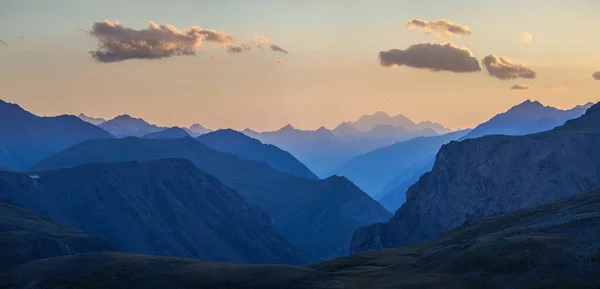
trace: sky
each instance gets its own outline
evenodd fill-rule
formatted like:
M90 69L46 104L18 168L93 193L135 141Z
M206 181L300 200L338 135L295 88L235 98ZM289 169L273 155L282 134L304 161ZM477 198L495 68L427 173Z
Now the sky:
M0 39L7 45L0 44L0 99L16 103L38 115L85 114L90 116L109 118L126 113L160 125L185 126L195 123L214 128L273 130L288 124L300 129L332 128L343 121L354 120L364 114L384 111L391 115L403 114L416 121L435 121L453 129L472 127L529 98L562 109L600 100L600 80L594 80L592 74L600 69L600 17L600 0L530 0L526 1L428 0L223 0L219 1L185 0L158 1L154 0L103 1L81 0L0 0ZM234 35L237 44L251 42L254 36L264 36L290 53L256 49L235 55L226 52L223 43L204 40L194 55L182 55L156 59L131 59L106 63L92 57L89 51L99 51L100 37L90 33L95 22L116 21L122 26L138 30L148 28L148 20L158 24L169 24L182 31L190 25ZM434 71L405 65L385 67L379 59L381 53L395 49L405 51L412 45L427 44L436 47L448 43L468 49L482 68L479 72ZM502 57L536 72L535 79L524 74L514 79L491 77L482 61L488 54ZM432 21L446 19L469 29L471 34L457 33L444 39L438 39L418 28L408 29L406 23L412 19ZM415 61L412 54L401 61ZM510 89L515 85L531 89ZM391 61L398 61L395 55L389 54ZM532 37L524 42L523 33Z

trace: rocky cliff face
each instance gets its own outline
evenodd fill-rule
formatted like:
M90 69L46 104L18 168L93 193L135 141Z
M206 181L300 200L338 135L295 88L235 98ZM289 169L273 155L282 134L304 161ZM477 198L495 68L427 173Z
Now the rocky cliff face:
M551 131L525 136L490 136L451 143L443 146L437 156L433 171L422 176L418 182L407 190L407 201L389 222L374 225L358 229L353 236L350 253L369 250L400 246L433 238L462 224L469 218L481 218L503 212L545 204L595 189L600 188L600 103L588 110L585 115Z
M99 163L27 173L0 172L0 196L14 204L48 217L60 224L67 225L85 232L108 238L123 251L164 256L191 257L206 260L246 263L288 263L295 264L308 262L301 253L278 233L274 227L270 216L260 208L247 204L242 196L213 177L196 168L191 161L180 159L163 159L143 162L109 163Z

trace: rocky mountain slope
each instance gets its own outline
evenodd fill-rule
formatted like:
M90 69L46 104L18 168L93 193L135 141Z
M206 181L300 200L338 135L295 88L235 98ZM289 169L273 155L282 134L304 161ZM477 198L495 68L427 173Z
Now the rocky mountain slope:
M264 144L257 140L247 136L242 133L228 129L207 133L195 139L218 151L231 153L247 159L261 161L280 171L309 179L318 179L318 177L308 169L308 168L289 153L273 145Z
M0 200L0 272L6 271L14 267L34 260L43 259L61 256L94 252L117 251L117 247L105 238L89 235L55 223L47 219L20 208L10 205L4 200Z
M415 164L435 155L441 146L450 141L458 139L470 132L469 129L438 136L422 137L415 138L405 141L396 143L390 146L384 147L353 158L337 169L332 173L335 175L345 176L363 190L373 197L381 193L385 185L401 172Z
M279 265L240 265L206 262L194 260L114 253L85 254L34 261L18 267L0 277L0 288L13 289L140 288L178 288L182 289L211 288L243 288L254 289L277 288L331 288L357 289L374 288L383 289L402 288L425 289L435 288L456 289L499 289L514 288L531 289L598 288L600 284L600 265L597 261L600 256L600 192L593 192L549 205L511 212L468 222L434 240L401 248L371 251L312 265L307 268Z
M302 264L307 262L303 255L277 232L272 223L272 218L260 208L248 205L242 196L213 177L196 168L190 161L181 159L163 159L141 162L84 164L80 166L24 173L0 172L0 197L8 200L13 204L48 217L60 224L67 225L85 232L108 238L123 251L164 256L191 257L207 260L243 263L279 263Z
M376 249L402 246L412 243L431 239L460 225L468 218L481 218L495 214L521 208L527 208L563 199L595 189L600 188L600 104L596 104L587 111L584 116L569 121L564 125L550 131L524 136L509 136L495 135L449 143L440 149L432 171L422 176L417 183L410 187L406 193L407 201L389 222L374 225L359 229L353 236L351 252L357 252Z
M15 169L24 169L49 156L77 143L91 139L100 139L113 138L110 134L103 130L74 116L64 115L53 117L39 117L23 109L18 105L4 102L0 99L0 162Z
M349 241L354 231L359 227L388 220L391 214L376 202L345 178L333 177L323 180L311 180L283 173L262 162L244 159L233 154L219 152L191 138L156 140L132 138L89 141L74 146L40 162L35 169L69 166L98 162L119 162L135 160L148 160L172 157L190 159L197 167L218 178L226 185L236 190L251 204L262 206L269 213L273 216L274 224L281 233L297 247L307 253L312 261L324 260L346 255L349 248Z

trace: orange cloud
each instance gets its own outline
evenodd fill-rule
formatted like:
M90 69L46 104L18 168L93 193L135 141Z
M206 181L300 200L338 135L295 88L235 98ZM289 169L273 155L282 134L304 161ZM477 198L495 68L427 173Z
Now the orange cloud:
M600 71L598 71L596 72L591 76L596 80L600 80Z
M222 60L223 58L222 56L214 55L215 56L210 56L210 59L215 61Z
M414 29L419 29L423 32L436 38L442 40L455 34L466 35L471 35L472 33L470 29L466 26L454 23L450 21L444 19L440 20L436 20L430 21L418 19L412 19L407 22L407 27L409 30Z

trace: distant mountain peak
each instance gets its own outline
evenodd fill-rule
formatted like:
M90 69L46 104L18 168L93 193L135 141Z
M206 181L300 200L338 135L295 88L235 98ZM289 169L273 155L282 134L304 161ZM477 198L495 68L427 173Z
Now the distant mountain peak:
M285 131L295 131L296 129L290 124L287 125L283 127L279 130L280 132Z
M384 118L391 118L388 114L382 111L378 111L371 115L374 116Z
M80 113L77 117L89 123L91 123L95 125L99 125L102 123L106 122L106 119L102 118L97 118L88 116L82 113Z

